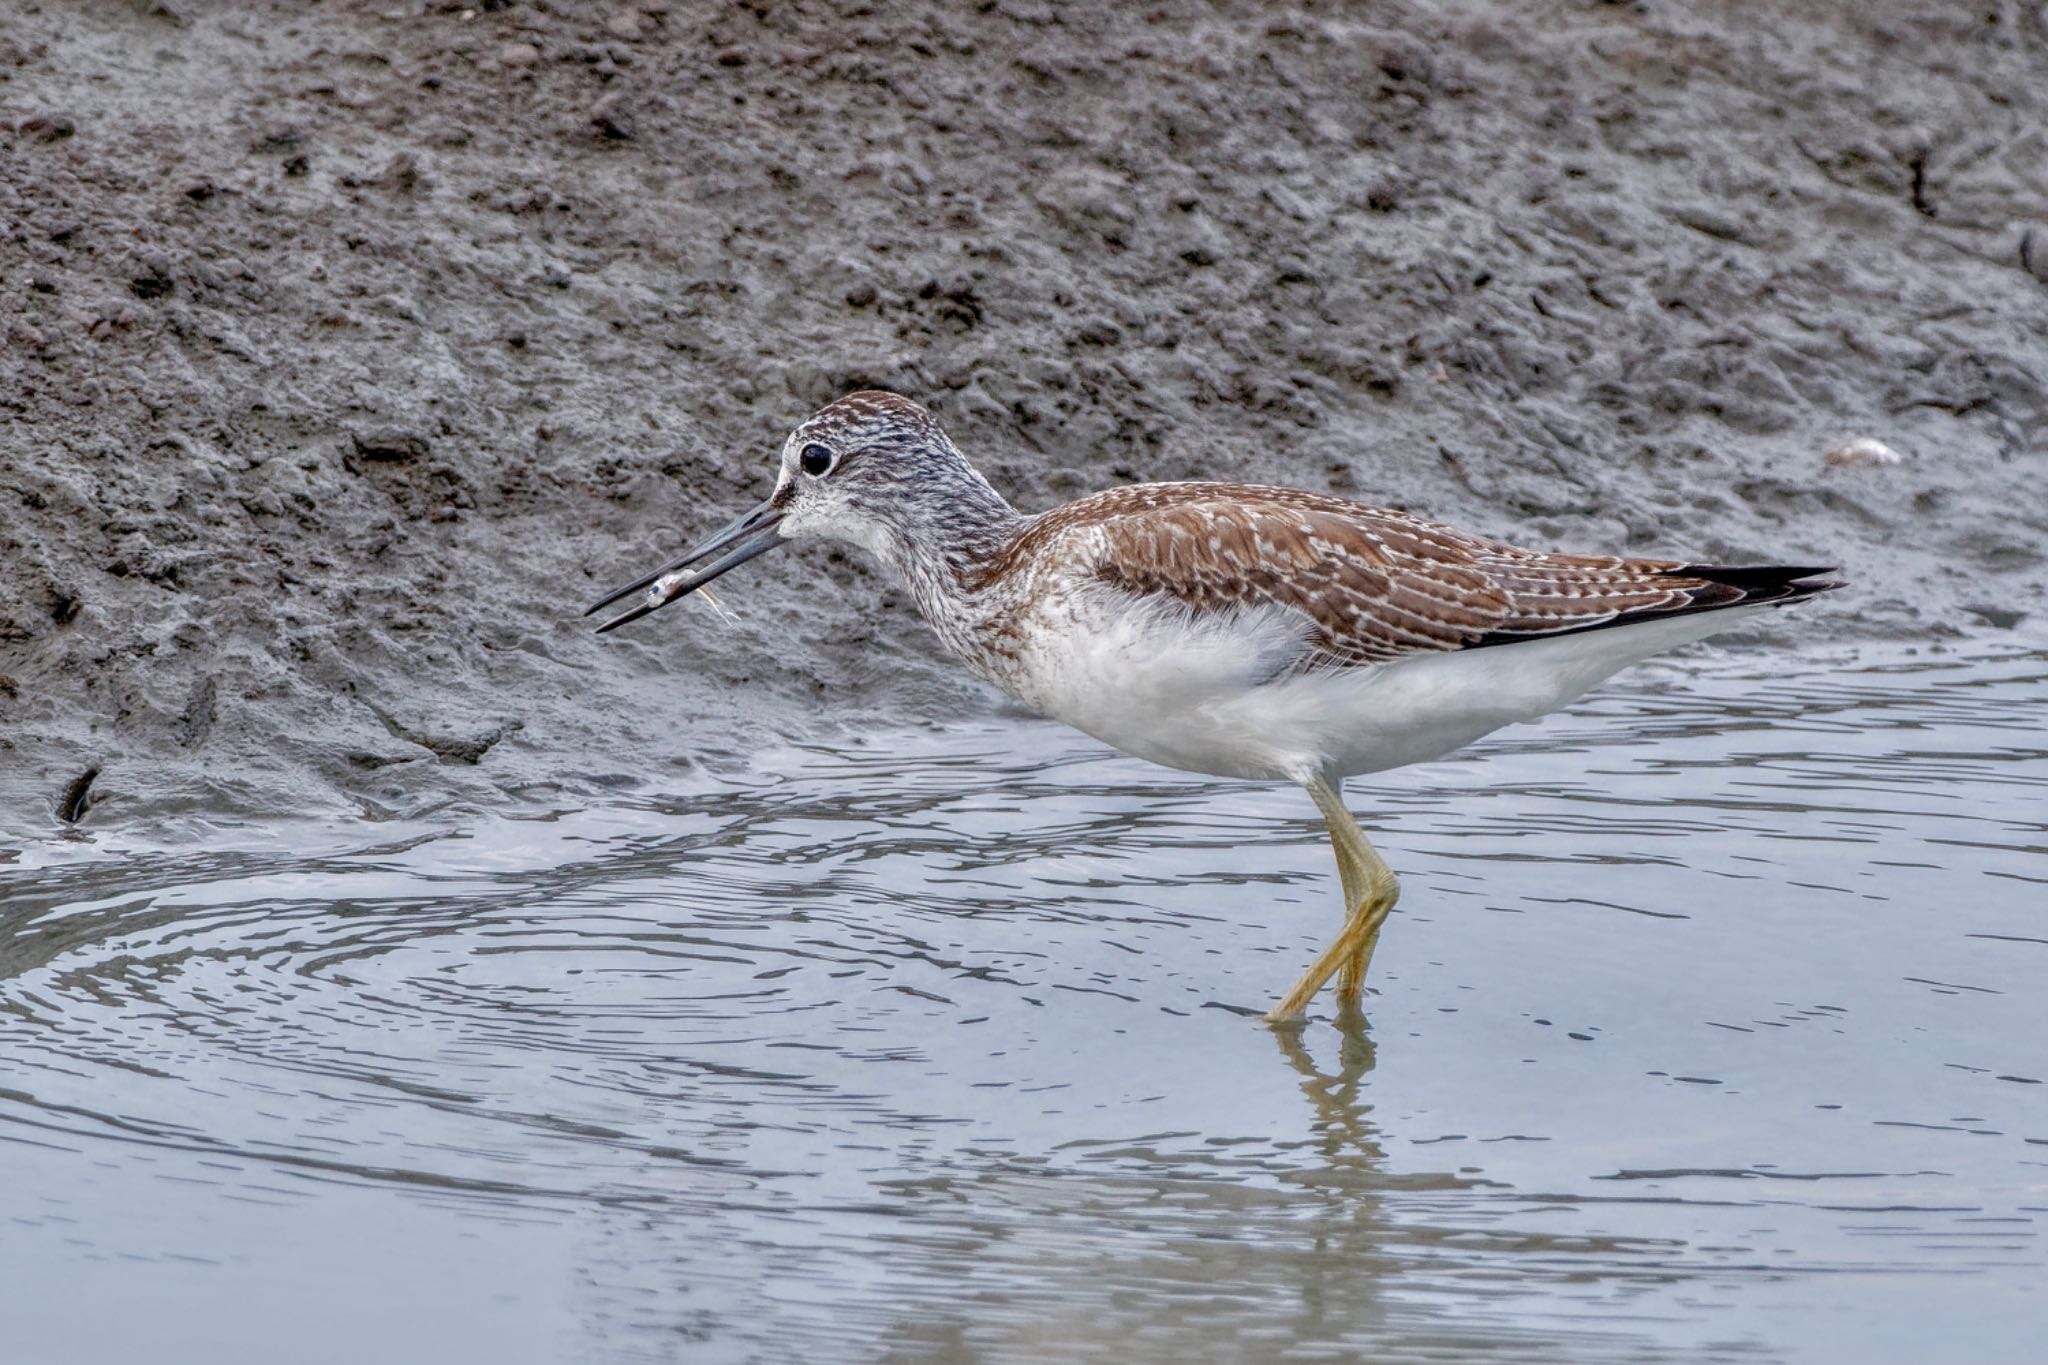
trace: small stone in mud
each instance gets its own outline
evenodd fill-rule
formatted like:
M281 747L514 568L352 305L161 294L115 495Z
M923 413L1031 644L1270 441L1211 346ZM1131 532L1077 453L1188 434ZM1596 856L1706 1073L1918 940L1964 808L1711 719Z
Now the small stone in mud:
M17 125L18 131L23 135L42 142L55 142L73 136L76 131L76 124L71 116L61 113L49 113L30 116Z
M1829 449L1823 457L1827 468L1851 468L1898 465L1905 458L1896 450L1872 438L1865 437L1852 440Z
M540 49L532 44L524 42L511 42L500 46L495 55L496 63L501 68L510 70L527 68L535 65L543 58Z
M616 38L626 41L636 41L643 36L643 19L639 14L631 10L625 10L613 15L607 20L605 25L607 32Z
M352 440L356 452L365 459L381 462L396 462L414 459L426 455L430 448L427 438L413 430L393 427L369 429L352 433Z
M864 307L874 304L878 298L878 290L871 284L864 283L856 285L848 290L844 296L846 304L856 307Z
M733 68L744 66L748 60L748 53L741 47L729 47L719 51L716 55L716 60L719 65Z

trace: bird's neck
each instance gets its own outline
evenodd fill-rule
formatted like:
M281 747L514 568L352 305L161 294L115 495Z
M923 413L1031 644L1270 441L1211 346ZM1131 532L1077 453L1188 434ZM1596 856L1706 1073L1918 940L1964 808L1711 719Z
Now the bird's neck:
M917 516L891 528L877 549L882 560L909 589L920 611L949 650L973 666L982 648L978 640L992 610L986 569L1014 539L1026 520L977 473L963 464L964 476L950 483L943 498L922 500Z

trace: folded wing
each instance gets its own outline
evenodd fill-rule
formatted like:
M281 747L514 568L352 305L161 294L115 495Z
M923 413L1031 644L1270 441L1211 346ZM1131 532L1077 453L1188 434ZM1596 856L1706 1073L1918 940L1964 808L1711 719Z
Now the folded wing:
M1689 613L1802 598L1840 584L1815 578L1829 569L1806 566L1719 567L1664 560L1556 553L1523 549L1400 512L1300 490L1221 484L1154 484L1110 490L1057 509L1035 520L1009 551L1029 555L1042 537L1061 537L1063 556L1086 558L1099 582L1137 596L1170 598L1196 614L1275 606L1300 614L1307 627L1307 647L1294 668L1366 666L1420 653L1481 648Z

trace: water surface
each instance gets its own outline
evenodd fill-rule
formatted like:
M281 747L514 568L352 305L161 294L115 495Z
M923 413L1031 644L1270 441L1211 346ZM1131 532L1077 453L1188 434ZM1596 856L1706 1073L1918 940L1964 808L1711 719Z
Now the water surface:
M1254 1019L1337 927L1333 865L1305 796L1165 773L1038 723L880 735L846 749L778 751L749 773L594 809L478 817L459 827L237 828L173 849L116 831L21 849L0 872L0 1260L10 1361L716 1360L2033 1360L2048 1321L2048 748L2041 731L2048 656L1829 665L1767 678L1653 673L1462 757L1352 783L1348 795L1405 883L1376 965L1369 1017L1274 1033Z

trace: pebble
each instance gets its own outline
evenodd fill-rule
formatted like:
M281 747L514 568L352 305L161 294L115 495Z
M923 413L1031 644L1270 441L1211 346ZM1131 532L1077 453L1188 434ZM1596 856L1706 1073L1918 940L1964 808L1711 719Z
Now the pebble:
M1823 458L1828 468L1853 468L1896 465L1902 463L1904 458L1899 452L1874 438L1862 437L1835 446L1826 451Z
M510 42L499 47L495 55L496 64L503 69L520 69L536 65L543 58L540 49L532 44L523 42Z

